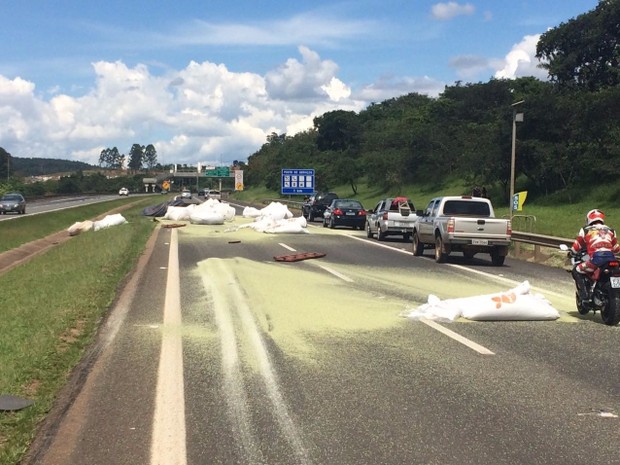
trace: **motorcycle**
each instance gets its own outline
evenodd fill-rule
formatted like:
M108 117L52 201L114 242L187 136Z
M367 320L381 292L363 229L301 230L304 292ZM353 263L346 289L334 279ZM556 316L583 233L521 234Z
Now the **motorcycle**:
M609 261L598 267L596 271L590 275L586 275L587 288L588 294L588 301L582 301L579 296L579 292L576 292L576 303L579 314L584 315L588 314L591 309L593 312L600 311L603 322L607 325L613 326L620 323L620 262L617 259ZM571 269L566 271L571 272L580 263L587 261L590 257L584 252L580 252L576 254L565 244L561 244L560 249L569 253L571 264Z

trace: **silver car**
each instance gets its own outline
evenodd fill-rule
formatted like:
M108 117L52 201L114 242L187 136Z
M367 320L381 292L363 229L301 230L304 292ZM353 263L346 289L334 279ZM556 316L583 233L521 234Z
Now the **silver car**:
M14 192L3 194L3 196L0 199L0 213L3 214L9 213L11 212L19 214L26 214L26 201L22 194Z

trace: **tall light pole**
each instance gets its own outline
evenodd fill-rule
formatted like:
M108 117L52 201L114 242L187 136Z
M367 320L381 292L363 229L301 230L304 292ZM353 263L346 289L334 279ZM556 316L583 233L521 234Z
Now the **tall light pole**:
M512 138L511 161L510 197L509 201L510 209L510 216L512 220L514 208L515 182L515 170L516 148L516 122L523 122L523 113L517 113L517 106L525 102L522 100L512 104L511 106L513 110L512 113Z

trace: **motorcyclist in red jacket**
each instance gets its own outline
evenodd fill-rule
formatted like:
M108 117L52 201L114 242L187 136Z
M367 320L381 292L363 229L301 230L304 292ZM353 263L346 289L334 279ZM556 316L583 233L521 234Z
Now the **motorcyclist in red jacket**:
M571 253L576 254L581 251L585 250L589 258L576 266L572 273L574 279L576 283L580 299L584 302L589 300L589 294L587 286L588 279L598 267L610 261L615 260L615 254L620 253L620 245L617 240L614 230L605 224L605 216L603 212L597 209L588 212L586 216L586 224L579 232L571 248Z

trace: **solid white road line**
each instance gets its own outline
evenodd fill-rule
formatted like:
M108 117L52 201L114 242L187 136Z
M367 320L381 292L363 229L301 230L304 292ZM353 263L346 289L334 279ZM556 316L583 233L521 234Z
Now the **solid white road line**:
M461 270L472 274L476 274L513 286L521 285L521 282L502 276L471 268L462 265L447 263L442 266L447 266ZM408 250L396 248L395 247L365 238L358 237L348 234L343 234L343 235L359 241L365 242L374 246L386 248L396 252L408 254L413 256L413 252ZM550 289L545 289L538 287L532 286L532 290L536 290L546 294L551 294L557 297L565 297L566 293L560 293ZM428 260L434 260L432 257L416 257Z
M176 229L171 229L171 236L162 332L162 342L157 381L155 407L151 445L150 465L187 465L183 370L183 358L182 349L180 287L178 252L178 238Z
M422 317L419 321L420 321L426 324L436 330L461 343L479 353L485 355L494 355L494 353L488 349L458 334L453 331L446 328L436 322Z

